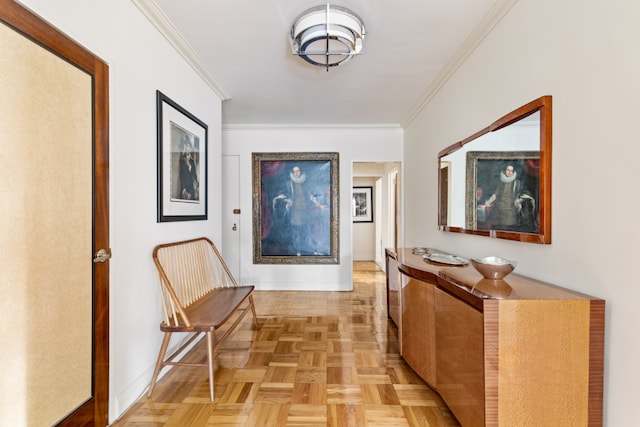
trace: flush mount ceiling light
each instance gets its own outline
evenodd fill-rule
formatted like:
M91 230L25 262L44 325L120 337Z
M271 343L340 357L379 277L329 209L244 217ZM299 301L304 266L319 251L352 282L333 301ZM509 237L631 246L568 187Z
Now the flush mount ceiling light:
M291 44L293 52L312 65L323 67L328 71L330 67L335 67L349 60L355 55L359 54L362 48L362 41L365 35L365 28L361 19L353 12L343 7L328 4L324 6L318 6L307 10L298 17L291 28Z

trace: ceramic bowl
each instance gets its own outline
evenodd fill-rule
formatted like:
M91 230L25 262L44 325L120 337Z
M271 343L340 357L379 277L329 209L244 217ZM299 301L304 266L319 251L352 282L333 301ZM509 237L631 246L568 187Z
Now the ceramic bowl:
M517 263L513 261L498 257L491 256L478 259L473 259L471 260L473 267L487 279L498 280L503 278L513 271Z

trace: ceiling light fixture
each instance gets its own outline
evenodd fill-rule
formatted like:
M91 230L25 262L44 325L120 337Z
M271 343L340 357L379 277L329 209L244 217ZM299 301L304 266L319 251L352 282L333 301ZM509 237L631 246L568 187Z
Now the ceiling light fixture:
M295 21L291 29L291 44L293 52L312 65L323 67L328 71L330 67L335 67L347 61L361 52L363 39L365 35L365 28L361 19L353 12L343 7L328 4L324 6L319 6L309 9L301 14Z

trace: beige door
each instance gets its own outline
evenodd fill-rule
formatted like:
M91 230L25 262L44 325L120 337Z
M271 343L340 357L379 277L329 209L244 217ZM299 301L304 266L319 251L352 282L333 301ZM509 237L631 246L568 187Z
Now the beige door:
M48 426L55 424L80 425L107 425L108 354L108 255L94 260L99 249L104 248L108 254L108 201L107 66L95 57L13 2L0 0L0 94L0 227L0 310L4 319L0 343L0 376L3 390L0 394L0 425Z

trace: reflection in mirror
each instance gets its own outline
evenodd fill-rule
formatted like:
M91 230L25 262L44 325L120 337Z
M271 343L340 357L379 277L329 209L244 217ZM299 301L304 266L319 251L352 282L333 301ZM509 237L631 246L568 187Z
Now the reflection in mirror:
M489 236L506 239L545 244L551 243L551 96L543 96L513 111L470 137L450 146L439 153L440 166L439 181L439 223L441 230Z

